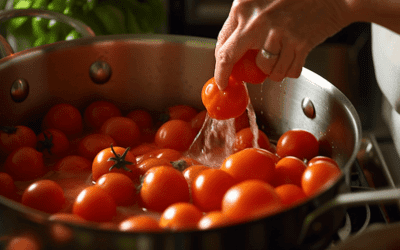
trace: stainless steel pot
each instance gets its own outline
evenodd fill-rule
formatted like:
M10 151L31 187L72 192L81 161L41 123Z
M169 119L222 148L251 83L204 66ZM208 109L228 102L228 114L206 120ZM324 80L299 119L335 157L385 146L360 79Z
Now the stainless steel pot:
M318 196L290 209L275 215L246 223L218 229L199 231L152 233L128 233L64 223L63 227L69 230L70 237L61 243L52 232L56 224L47 220L47 215L26 207L0 196L1 227L8 233L19 233L28 230L36 235L44 248L87 249L111 249L115 248L128 249L315 249L323 248L340 225L346 206L372 202L392 201L400 198L398 190L386 190L385 197L380 197L380 193L372 192L346 194L349 188L349 174L360 146L361 126L357 113L347 98L335 87L323 78L304 68L299 79L286 78L283 82L273 82L267 79L262 85L248 85L249 92L261 129L272 139L276 139L287 130L298 128L306 129L314 134L321 142L321 153L332 157L339 163L344 174L333 186ZM203 108L200 95L203 84L213 76L215 40L196 37L165 35L118 35L114 36L87 37L77 40L60 42L15 53L4 48L5 57L0 60L0 125L10 125L25 124L39 131L41 119L50 106L62 102L68 102L82 109L95 100L111 100L124 111L142 107L161 112L165 107L177 104L188 104L198 108ZM0 22L12 17L11 12L0 14ZM55 14L35 10L36 15ZM8 48L6 41L1 39L1 47ZM17 15L28 15L28 12L18 12Z

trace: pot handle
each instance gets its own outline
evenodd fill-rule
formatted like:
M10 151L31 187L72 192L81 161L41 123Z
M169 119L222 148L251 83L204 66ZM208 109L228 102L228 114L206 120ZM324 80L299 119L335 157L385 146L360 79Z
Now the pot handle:
M368 191L349 193L339 194L334 198L307 215L303 222L302 228L300 234L298 241L299 246L303 241L308 231L315 219L330 210L337 207L349 207L354 206L365 205L370 204L370 205L386 203L392 203L400 201L400 188L395 188L393 189L385 189L372 191Z
M4 22L12 18L25 16L38 17L49 19L54 19L57 21L64 23L73 27L77 31L84 37L94 37L95 35L92 29L84 23L80 21L65 15L57 12L39 9L12 9L10 10L0 11L0 23ZM0 59L1 59L14 53L11 47L6 40L0 34Z

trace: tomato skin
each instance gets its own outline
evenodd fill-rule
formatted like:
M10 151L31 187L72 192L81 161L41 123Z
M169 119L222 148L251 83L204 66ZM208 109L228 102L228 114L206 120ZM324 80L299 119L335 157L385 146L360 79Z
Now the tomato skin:
M205 170L210 169L208 166L202 165L193 165L189 167L182 171L182 173L184 176L190 188L190 190L196 178L201 172Z
M203 104L204 104L210 117L215 119L222 120L239 117L241 115L245 112L249 101L248 93L244 84L235 80L231 76L229 79L228 85L225 90L220 90L216 84L214 77L213 77L207 81L203 87L201 95Z
M71 173L78 174L84 172L90 172L92 166L92 162L88 160L88 159L81 156L75 155L69 155L59 160L54 166L54 170L60 172L67 173Z
M105 121L112 117L118 117L122 116L120 109L114 104L108 101L95 101L88 105L84 111L84 116L83 114L85 125L89 128L95 130L99 130Z
M182 120L170 120L163 124L157 131L155 138L155 142L158 147L163 148L168 148L177 150L182 152L187 150L190 146L194 140L195 136L191 127L190 123Z
M203 125L207 114L207 110L202 110L190 121L192 129L196 135L201 129Z
M221 227L226 226L228 226L231 222L227 216L220 211L211 211L213 212L209 212L202 217L198 223L198 229L203 230Z
M267 150L255 148L247 148L227 157L220 167L220 169L225 171L233 177L239 182L250 179L256 179L264 181L270 183L274 177L276 156Z
M6 156L18 148L23 146L30 147L35 147L37 142L36 135L34 131L30 128L26 126L21 125L12 127L5 131L0 128L0 156L2 155Z
M79 194L74 202L72 210L74 214L78 215L84 219L89 221L100 222L104 222L111 221L116 214L116 206L115 202L111 196L105 190L95 185L86 188Z
M78 147L78 154L81 156L86 158L90 160L93 160L98 153L102 150L109 147L111 146L109 145L118 146L115 141L111 136L103 134L99 134L95 133L97 134L91 134L86 136L79 142Z
M158 212L162 212L169 206L175 203L180 202L189 202L190 197L189 194L189 188L187 183L181 172L171 167L163 166L160 166L151 168L147 171L144 177L140 193L141 202L142 202L145 208Z
M158 148L156 149L151 151L145 154L138 157L137 158L137 163L139 164L143 161L150 158L162 158L166 159L170 161L174 161L178 160L182 157L182 153L179 151L174 149L166 148Z
M301 179L303 174L306 169L306 165L303 161L296 157L292 156L288 156L278 160L280 161L276 164L275 171L275 177L273 183L274 186L279 186L285 184L293 184L298 186L301 187Z
M43 130L53 128L60 130L68 137L72 137L77 136L81 134L83 130L83 121L82 116L80 112L77 108L70 104L64 103L60 103L62 104L57 104L50 108L50 110L46 114L43 121Z
M259 50L250 49L242 57L234 66L232 70L231 77L235 78L238 81L242 82L242 81L254 84L260 84L265 81L265 79L269 76L263 72L256 64L256 57L259 52Z
M130 150L131 153L136 156L141 156L154 150L158 149L158 147L154 144L156 143L141 143L141 144L131 149Z
M296 185L292 184L285 184L275 188L275 190L278 194L280 197L283 204L287 206L293 206L305 200L307 197L302 188Z
M15 181L27 181L35 179L44 175L47 171L44 164L43 158L43 154L39 152L35 149L30 147L20 147L12 152L7 158L4 164L4 172L8 173Z
M116 157L111 148L106 148L98 153L92 163L92 177L93 181L97 181L102 175L111 172L115 172L122 173L126 175L136 184L140 182L140 174L138 169L136 168L135 163L136 159L134 155L133 155L128 151L125 157L125 161L133 163L131 164L126 164L125 167L129 169L130 172L125 169L121 168L113 168L110 172L110 168L117 162L113 161L109 161L110 158ZM119 156L122 156L126 150L126 148L120 147L113 147L114 152Z
M157 166L166 166L173 167L173 166L169 160L164 158L149 158L141 162L137 165L137 167L139 170L141 175L143 175L150 169Z
M234 146L234 152L237 152L242 150L246 148L252 148L253 146L253 140L254 136L252 131L250 127L243 129L236 133L235 141ZM267 136L263 131L259 130L258 129L259 135L258 141L258 146L263 149L269 150L270 146L270 144L269 140Z
M221 211L232 220L236 222L243 222L270 215L283 209L283 205L281 199L272 186L265 182L258 180L247 180L233 186L227 191L223 198Z
M243 129L246 128L250 127L250 123L249 118L246 110L243 114L236 118L235 119L235 131L238 132Z
M153 126L153 119L151 115L148 111L141 109L135 109L137 110L133 110L126 115L126 117L131 119L137 124L141 131L142 130L147 129L151 129Z
M168 111L167 113L169 117L169 120L182 120L187 122L191 122L191 121L198 113L198 111L194 108L188 105L176 105L168 107Z
M31 184L24 192L22 196L22 204L29 207L48 213L52 214L60 211L63 207L65 203L64 191L55 181L47 180L40 180Z
M123 174L119 173L108 173L103 175L97 180L96 185L106 191L111 195L115 202L117 206L125 206L132 205L137 201L136 189L135 185L131 179L127 176Z
M162 213L161 218L159 223L161 228L168 229L175 231L180 230L187 230L196 229L198 223L202 216L202 212L195 206L190 203L180 202L171 205Z
M339 168L339 166L337 162L333 159L329 157L325 156L316 156L314 157L310 160L307 162L307 166L310 166L314 164L315 162L320 161L325 161L329 162L333 164Z
M101 129L101 133L108 135L114 139L117 145L124 147L132 147L138 145L140 141L141 133L139 128L134 121L129 118L123 117L111 117L103 123Z
M302 176L301 183L304 193L308 196L312 196L324 191L330 186L334 184L342 174L341 170L337 166L332 163L328 162L319 161L306 168Z
M198 175L194 181L191 186L191 192L192 196L193 204L201 210L207 212L218 210L221 210L221 205L222 199L227 190L236 184L236 180L226 172L222 170L218 169L208 169L203 171Z
M37 137L37 147L39 151L43 152L43 156L47 159L57 159L65 156L70 148L70 142L65 133L58 129L54 129L50 128L43 131Z
M162 228L159 226L159 222L155 218L145 215L139 215L135 216L132 216L128 218L127 218L119 224L119 230L123 231L136 232L161 232Z
M317 155L319 150L319 143L313 134L305 130L297 129L293 129L295 130L290 130L284 133L279 139L277 143L276 148L277 154L281 157L290 156L294 156L302 160L306 159L309 160Z
M1 195L10 199L14 199L16 194L16 187L13 179L9 174L1 172L3 173L0 173L0 195Z

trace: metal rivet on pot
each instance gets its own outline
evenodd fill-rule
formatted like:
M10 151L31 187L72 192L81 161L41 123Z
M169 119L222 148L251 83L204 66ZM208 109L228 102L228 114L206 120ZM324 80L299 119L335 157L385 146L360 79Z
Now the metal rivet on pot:
M305 97L302 101L301 106L304 113L308 118L315 118L315 108L312 101L307 97Z
M93 82L99 84L103 84L107 82L110 79L112 72L110 65L106 62L102 61L95 61L90 67L89 73L91 78Z
M24 101L27 97L29 93L29 86L28 82L24 79L19 79L15 80L11 87L11 91L10 92L12 99L16 102L20 102Z

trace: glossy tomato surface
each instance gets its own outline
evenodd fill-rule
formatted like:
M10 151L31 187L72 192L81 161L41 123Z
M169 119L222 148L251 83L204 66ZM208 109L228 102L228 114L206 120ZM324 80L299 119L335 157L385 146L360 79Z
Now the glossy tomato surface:
M264 82L268 75L263 72L256 64L256 57L260 50L256 50L252 49L253 50L248 50L242 57L234 66L232 70L231 77L232 77L239 81L244 82L255 84L259 84L263 82Z

